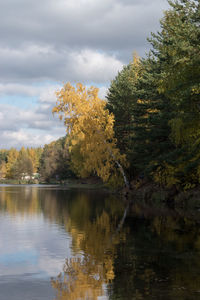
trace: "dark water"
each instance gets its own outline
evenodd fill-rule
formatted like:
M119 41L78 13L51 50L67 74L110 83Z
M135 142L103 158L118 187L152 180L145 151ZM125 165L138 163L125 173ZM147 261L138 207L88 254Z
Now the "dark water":
M156 211L138 204L132 207L122 227L118 227L125 211L123 201L99 191L79 191L63 189L56 187L26 186L0 186L0 300L61 300L80 299L95 300L134 299L187 300L200 299L200 242L199 213L190 213L169 211L161 208Z

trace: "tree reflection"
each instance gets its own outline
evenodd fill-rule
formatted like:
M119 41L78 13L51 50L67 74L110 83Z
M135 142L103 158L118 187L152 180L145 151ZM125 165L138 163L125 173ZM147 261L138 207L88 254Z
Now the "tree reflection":
M63 269L63 273L59 274L57 278L51 281L52 285L57 291L57 295L56 299L61 300L67 299L71 300L84 299L92 300L96 300L98 296L104 295L103 284L105 280L104 268L102 264L97 264L90 256L86 256L83 258L71 258L70 260L66 260L66 262Z
M29 215L40 214L41 212L41 208L37 189L33 189L27 186L28 187L1 187L0 200L0 211L5 212L13 216L20 216Z
M195 221L195 215L188 217L181 215L174 211L162 210L155 212L150 208L139 205L135 205L131 216L130 231L125 242L120 243L117 249L114 262L115 277L112 283L112 291L110 299L158 299L167 300L171 299L176 300L196 300L199 294L200 280L199 272L200 268L200 229L198 221Z
M88 299L95 300L99 296L105 295L105 286L113 281L114 277L114 259L116 252L116 246L121 240L125 240L125 234L123 231L116 234L117 226L121 216L116 213L116 209L112 208L113 199L110 198L109 212L105 210L102 210L100 215L96 214L93 215L93 220L85 217L91 214L85 210L80 210L83 212L81 220L77 218L76 210L77 206L71 206L70 215L66 227L72 237L72 247L73 251L76 256L66 261L61 274L60 273L57 278L51 280L52 286L57 290L57 300L72 299ZM78 199L81 208L81 202L86 203L87 201L84 196ZM123 210L119 212L122 214Z

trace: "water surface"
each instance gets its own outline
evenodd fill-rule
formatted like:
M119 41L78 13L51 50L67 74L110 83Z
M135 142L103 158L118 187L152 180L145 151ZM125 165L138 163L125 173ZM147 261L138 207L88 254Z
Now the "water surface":
M115 196L98 191L74 190L50 186L28 186L0 186L0 300L42 300L87 299L91 300L120 299L152 299L173 300L200 299L200 234L198 214L189 216L183 213L162 209L156 212L140 205L134 205L130 211L120 231L119 225L124 213L124 202Z

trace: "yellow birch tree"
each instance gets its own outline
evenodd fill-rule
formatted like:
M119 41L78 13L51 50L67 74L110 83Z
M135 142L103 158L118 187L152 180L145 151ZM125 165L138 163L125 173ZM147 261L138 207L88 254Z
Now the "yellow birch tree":
M70 83L66 83L61 90L56 93L57 97L57 101L56 105L53 109L53 113L58 113L66 128L69 144L70 142L69 149L71 152L79 150L81 158L81 164L78 173L82 177L93 172L94 172L105 182L113 178L117 178L120 182L119 170L121 173L121 179L123 178L127 188L129 184L124 172L123 168L126 164L125 156L120 154L120 153L116 146L116 141L113 128L114 122L114 117L105 107L107 102L98 98L98 88L92 87L88 89L80 83L73 87ZM76 171L78 168L78 155L72 155L72 164L76 165Z

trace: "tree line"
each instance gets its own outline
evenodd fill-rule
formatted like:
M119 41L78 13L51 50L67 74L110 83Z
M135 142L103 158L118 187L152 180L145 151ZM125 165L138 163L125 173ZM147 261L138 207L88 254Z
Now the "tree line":
M66 138L64 137L45 145L44 147L32 148L27 148L23 147L19 150L12 148L8 150L4 149L0 149L0 179L3 180L9 179L13 180L14 179L20 182L44 182L59 181L71 177L75 177L69 166L69 155L65 145Z
M39 165L39 160L41 153L41 148L29 148L25 149L23 146L20 150L18 150L14 148L8 149L10 150L1 149L0 152L0 178L3 179L20 179L22 180L26 178L31 178L35 172L36 173L37 173Z

